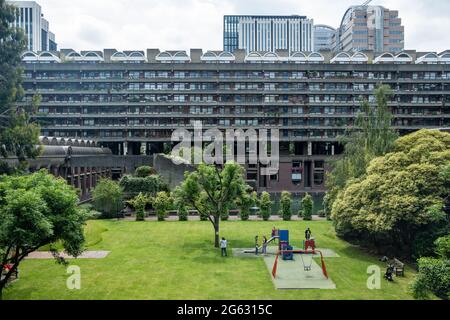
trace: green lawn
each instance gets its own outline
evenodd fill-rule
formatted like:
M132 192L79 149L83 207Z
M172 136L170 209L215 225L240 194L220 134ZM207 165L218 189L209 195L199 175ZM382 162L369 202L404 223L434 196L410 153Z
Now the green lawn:
M388 283L383 278L381 290L369 290L366 286L367 276L366 271L368 266L378 264L384 273L384 264L379 262L377 257L371 256L341 240L336 237L332 224L326 221L308 222L222 222L221 234L228 239L231 247L252 247L255 234L270 236L272 226L289 229L291 241L299 247L306 226L311 227L319 247L332 249L339 254L340 258L326 258L328 273L337 286L337 290L293 290L283 291L275 290L268 271L262 259L221 258L219 250L213 248L213 228L209 222L145 222L105 221L97 220L88 222L86 231L88 250L110 250L110 255L104 260L72 260L72 264L78 265L81 269L81 290L67 290L66 285L67 276L65 267L57 264L51 260L27 260L21 264L20 271L21 278L5 291L4 299L255 299L259 300L278 299L411 299L407 288L414 275L412 269L406 268L406 278L397 278L394 283Z

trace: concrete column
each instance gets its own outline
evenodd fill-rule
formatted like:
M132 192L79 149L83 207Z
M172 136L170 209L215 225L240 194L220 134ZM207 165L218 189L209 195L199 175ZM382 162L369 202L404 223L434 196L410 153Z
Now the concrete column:
M124 155L127 155L128 153L128 144L125 140L125 142L123 142L123 149Z
M308 151L307 149L308 153L307 152L308 156L312 156L312 142L308 142Z
M141 145L140 150L140 154L142 155L146 155L147 151L147 144L146 142L142 142Z
M335 154L335 148L334 143L331 148L331 155L334 156Z
M87 193L87 175L86 168L83 168L83 175L81 177L82 184L81 185L82 191L82 195L86 195Z

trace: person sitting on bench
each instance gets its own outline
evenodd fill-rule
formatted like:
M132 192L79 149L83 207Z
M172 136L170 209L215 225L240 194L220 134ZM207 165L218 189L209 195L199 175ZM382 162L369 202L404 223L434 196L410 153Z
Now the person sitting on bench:
M386 272L384 276L385 279L391 282L395 280L393 280L394 266L390 264L389 264L387 268Z

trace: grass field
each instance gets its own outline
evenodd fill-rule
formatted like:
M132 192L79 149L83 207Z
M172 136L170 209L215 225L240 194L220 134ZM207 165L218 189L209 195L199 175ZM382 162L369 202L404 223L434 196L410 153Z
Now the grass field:
M269 236L273 226L289 229L291 241L299 247L306 226L310 226L319 247L334 249L341 257L326 259L328 273L337 286L337 290L291 290L285 291L275 290L269 273L262 259L221 258L219 250L213 248L213 228L209 222L147 222L105 221L98 220L89 222L86 228L88 250L107 250L112 251L106 259L96 260L72 260L71 264L81 267L81 290L70 290L65 287L68 275L64 266L58 265L52 260L25 260L20 267L20 279L7 289L4 295L4 299L202 299L249 299L254 300L287 299L313 300L324 299L411 299L408 286L414 275L412 269L406 268L406 278L396 278L395 283L388 283L383 278L381 290L369 290L366 286L368 275L366 271L368 266L378 264L384 273L384 264L379 262L377 257L372 256L336 237L332 224L326 221L304 222L276 222L237 221L223 222L221 226L221 234L227 238L231 247L239 248L252 247L255 234Z

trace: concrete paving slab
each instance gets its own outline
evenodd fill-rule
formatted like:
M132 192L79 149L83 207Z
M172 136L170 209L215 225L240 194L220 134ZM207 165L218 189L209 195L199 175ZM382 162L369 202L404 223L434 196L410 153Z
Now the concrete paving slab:
M85 251L76 259L102 259L107 257L110 252L111 251ZM54 258L51 252L46 252L42 251L42 252L37 251L28 255L25 259L52 259ZM61 256L66 259L75 259L75 258L65 253L61 253Z

